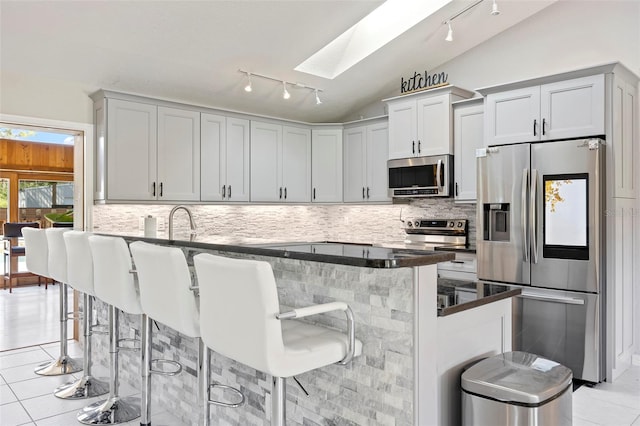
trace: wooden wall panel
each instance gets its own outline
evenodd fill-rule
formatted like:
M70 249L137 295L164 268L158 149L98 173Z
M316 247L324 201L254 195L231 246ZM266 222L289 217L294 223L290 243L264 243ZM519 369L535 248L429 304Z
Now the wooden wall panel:
M13 170L45 171L62 172L73 172L74 163L73 158L74 147L71 145L62 145L56 144L28 142L4 139L0 139L0 169Z

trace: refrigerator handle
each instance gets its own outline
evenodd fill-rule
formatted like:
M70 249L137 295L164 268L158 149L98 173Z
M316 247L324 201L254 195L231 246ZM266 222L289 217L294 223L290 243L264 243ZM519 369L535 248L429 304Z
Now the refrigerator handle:
M538 255L537 224L538 220L537 215L537 183L538 173L536 169L532 169L531 180L530 203L530 222L531 230L532 256L533 263L538 263Z
M441 174L442 160L440 159L437 160L436 177L436 184L438 188L441 188L442 186L441 177L440 179Z
M522 176L521 201L521 220L523 243L523 248L524 262L529 262L529 255L530 245L528 239L528 235L529 235L526 218L527 216L527 189L529 181L529 176L528 169L524 168Z

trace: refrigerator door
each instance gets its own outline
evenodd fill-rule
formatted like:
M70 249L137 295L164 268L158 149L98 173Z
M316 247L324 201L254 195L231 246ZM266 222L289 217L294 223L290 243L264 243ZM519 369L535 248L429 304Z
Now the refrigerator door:
M537 143L531 145L531 198L530 202L531 232L531 286L595 293L599 292L600 273L603 266L601 249L603 225L601 218L601 196L604 173L600 162L604 157L604 146L598 139Z
M477 180L478 195L477 214L477 251L478 279L520 284L530 284L530 260L528 215L530 144L520 144L486 148L486 155L478 155Z
M603 337L601 330L600 295L529 288L522 289L522 294L514 300L514 349L539 355L564 365L573 371L574 378L594 382L603 381L604 368L601 348Z

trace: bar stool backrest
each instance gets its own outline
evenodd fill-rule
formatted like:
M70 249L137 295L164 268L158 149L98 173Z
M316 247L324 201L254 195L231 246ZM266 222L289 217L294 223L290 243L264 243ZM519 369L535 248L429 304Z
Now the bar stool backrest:
M48 246L46 232L44 229L28 227L22 229L22 233L24 238L26 259L26 267L29 272L45 277L50 277L48 269Z
M47 228L45 231L47 236L48 254L48 270L51 278L61 283L67 283L67 262L66 247L64 241L63 234L69 231L69 229L63 228Z
M278 364L285 360L281 325L276 316L280 311L276 285L271 266L267 262L245 259L233 259L203 253L193 256L200 292L201 337L205 344L214 351L260 371L278 376Z
M95 293L97 297L106 303L115 307L127 313L139 315L143 313L140 301L138 287L131 272L132 268L131 256L127 244L123 238L93 235L88 237L93 260Z
M74 230L64 233L63 235L67 256L67 284L77 290L95 297L93 266L93 261L88 238L91 234L83 231Z
M192 284L191 275L184 254L181 249L174 247L166 247L138 241L129 245L137 272L140 291L141 304L145 314L151 318L164 324L189 337L200 337L200 326L199 307L194 293L190 288Z

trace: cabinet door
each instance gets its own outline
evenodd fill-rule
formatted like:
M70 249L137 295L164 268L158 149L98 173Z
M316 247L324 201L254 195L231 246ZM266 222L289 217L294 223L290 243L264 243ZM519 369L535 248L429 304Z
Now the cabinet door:
M311 131L308 129L284 126L282 135L282 185L284 189L284 201L291 202L311 202Z
M361 127L351 128L344 131L344 202L362 202L366 200L366 169L365 165L366 153L366 125Z
M378 124L367 126L366 165L367 182L366 189L366 199L373 202L390 201L388 194L388 174L387 169L388 147L388 126L386 122Z
M249 120L234 118L227 118L226 123L226 158L225 165L226 187L223 191L227 201L249 201L250 193L250 129Z
M490 94L486 97L485 108L485 145L498 145L539 140L541 131L541 126L539 117L540 111L540 86Z
M107 99L107 129L106 140L107 162L107 200L133 200L138 201L155 200L158 192L156 187L157 165L156 160L157 138L157 107L153 105L113 99Z
M466 105L454 106L454 175L455 179L454 196L456 201L476 201L476 149L483 147L484 141L484 108L482 104L479 105Z
M341 202L343 198L343 180L342 176L343 170L343 155L342 130L338 129L320 129L312 131L312 202Z
M201 119L201 201L222 201L225 182L224 178L225 174L225 164L224 159L226 155L225 143L226 139L226 119L224 116L202 113Z
M635 159L636 142L638 137L638 127L634 119L637 115L637 88L626 82L618 76L614 76L612 83L612 121L610 143L613 159L613 173L614 197L636 198L635 179L636 174Z
M200 112L164 107L158 107L158 173L159 189L158 200L195 201L200 199Z
M452 133L450 95L445 93L445 95L433 96L417 100L417 156L423 156L453 154L453 149L451 135Z
M604 135L604 74L591 76L542 85L540 90L541 104L541 140L547 140L600 135Z
M281 168L282 126L254 121L251 121L251 132L250 149L251 163L250 161L251 197L251 201L270 202L279 201L283 199L283 190L281 182Z
M416 101L412 99L408 100L389 102L389 144L388 151L389 159L394 159L411 157L417 155L417 136L416 132L417 126Z

